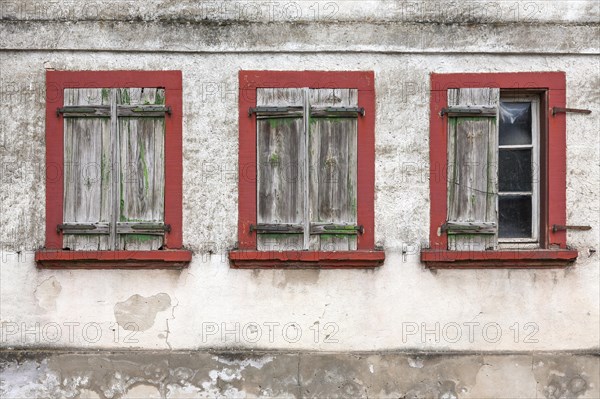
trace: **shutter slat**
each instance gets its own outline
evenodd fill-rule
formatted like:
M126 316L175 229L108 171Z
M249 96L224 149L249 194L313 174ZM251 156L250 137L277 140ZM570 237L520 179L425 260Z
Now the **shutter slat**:
M448 108L476 108L488 110L488 115L448 115L448 220L445 226L447 232L449 249L454 250L483 250L497 247L497 212L496 208L497 198L497 146L498 134L497 117L490 117L489 110L499 108L499 90L490 88L477 88L473 89L448 89Z

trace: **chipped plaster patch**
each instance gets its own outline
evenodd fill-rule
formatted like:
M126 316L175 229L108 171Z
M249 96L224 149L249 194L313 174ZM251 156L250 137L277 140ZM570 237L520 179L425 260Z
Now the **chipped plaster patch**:
M58 295L62 292L62 287L59 281L53 276L51 276L38 285L34 292L34 293L38 306L45 310L50 311L56 310L56 302Z
M165 293L161 293L148 297L144 297L137 294L131 296L125 301L115 303L114 312L117 323L125 330L142 331L148 330L154 323L158 312L165 311L171 307L171 299L169 295Z
M417 357L418 358L408 358L408 363L411 368L423 368L424 364L423 365L423 361L421 358Z

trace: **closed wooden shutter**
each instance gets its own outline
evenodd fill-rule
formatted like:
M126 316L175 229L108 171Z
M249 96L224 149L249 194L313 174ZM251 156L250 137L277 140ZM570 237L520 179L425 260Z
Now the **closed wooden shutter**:
M499 89L485 88L475 88L471 89L449 89L448 94L448 213L448 217L444 229L448 235L448 247L452 250L467 250L478 251L497 248L497 180L498 126Z
M64 128L65 162L63 223L59 228L63 230L63 246L73 250L152 250L162 248L166 227L164 223L164 153L165 131L164 115L166 111L164 89L148 88L102 89L85 89L65 89L65 105L61 112L65 118Z
M257 196L257 249L262 250L316 250L331 251L356 249L357 221L357 111L358 92L354 89L262 88L257 90Z

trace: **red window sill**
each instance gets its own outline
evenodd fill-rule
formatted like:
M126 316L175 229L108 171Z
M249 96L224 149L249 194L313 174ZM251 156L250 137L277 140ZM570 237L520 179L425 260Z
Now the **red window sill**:
M144 251L75 251L53 250L40 250L35 252L35 258L38 268L67 269L72 269L76 268L83 269L177 269L186 268L192 257L192 252L187 250L166 250Z
M578 253L576 250L559 249L554 250L550 249L539 249L537 250L517 250L487 251L460 251L438 250L423 250L421 253L421 261L425 263L427 267L432 268L563 268L569 266L576 260Z
M385 259L385 255L384 251L335 251L328 252L316 251L267 251L245 250L229 251L229 257L232 268L244 268L248 269L269 268L293 268L298 269L311 268L338 269L375 268L381 266Z

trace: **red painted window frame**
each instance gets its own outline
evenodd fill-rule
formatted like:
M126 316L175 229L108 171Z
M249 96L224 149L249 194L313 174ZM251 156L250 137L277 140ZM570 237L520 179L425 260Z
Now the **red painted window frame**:
M182 71L46 71L46 240L44 249L36 251L35 257L38 267L61 268L81 267L86 268L143 268L184 267L191 259L191 252L182 249ZM165 250L147 251L74 251L62 250L62 232L57 231L57 225L63 223L63 203L64 181L63 177L64 157L64 118L57 113L57 109L64 105L64 88L121 88L125 87L161 87L165 89L166 102L171 108L171 115L167 114L165 120L165 223L171 225L171 231L165 233Z
M502 267L564 267L575 261L578 251L567 249L566 231L553 231L552 225L566 225L566 117L564 113L552 114L552 107L566 107L566 77L564 72L517 72L515 73L470 73L430 74L430 194L431 198L430 217L430 248L422 250L421 259L427 266L437 268ZM463 251L447 251L447 234L439 234L438 229L447 219L447 125L445 117L440 116L441 109L447 106L447 90L451 88L480 88L485 87L541 92L541 106L546 112L539 129L542 140L540 163L540 222L541 228L540 249L531 250Z
M376 251L374 247L374 201L375 159L375 92L373 71L256 71L244 70L239 72L239 155L238 248L228 253L233 268L291 267L352 268L366 268L380 266L386 257L383 251ZM358 118L358 151L357 212L358 224L364 226L364 233L358 235L356 251L325 252L321 251L296 251L274 252L256 250L256 232L250 232L250 225L256 224L257 190L256 184L257 140L255 115L249 116L248 109L256 106L256 89L263 87L300 88L358 88L358 104L365 109L365 115Z

